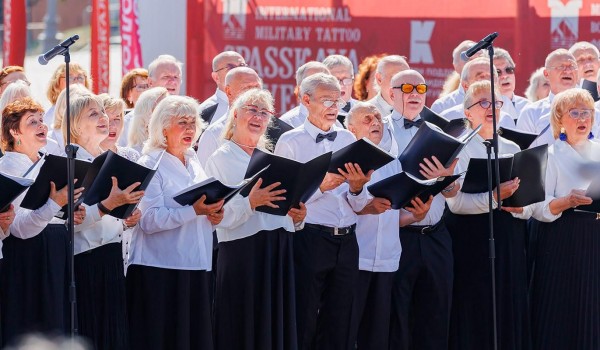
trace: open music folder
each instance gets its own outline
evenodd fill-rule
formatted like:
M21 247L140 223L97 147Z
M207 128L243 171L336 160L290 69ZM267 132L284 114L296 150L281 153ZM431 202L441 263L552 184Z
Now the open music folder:
M361 169L365 174L371 170L376 170L395 159L393 156L366 138L363 138L348 145L333 153L329 167L328 172L339 174L338 169L339 168L346 172L345 165L347 163L355 163L359 165Z

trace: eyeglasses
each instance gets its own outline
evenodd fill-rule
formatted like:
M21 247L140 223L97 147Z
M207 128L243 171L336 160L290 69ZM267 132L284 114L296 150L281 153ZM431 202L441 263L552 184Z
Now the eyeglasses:
M148 89L149 88L149 84L145 83L147 84L139 84L132 87L133 88L134 88L138 91L144 91Z
M416 92L420 94L424 94L427 92L428 88L426 84L419 84L415 85L409 84L402 84L399 86L391 87L394 89L399 89L404 93L409 94L407 93L412 93L416 88Z
M342 79L338 79L339 82L341 86L349 86L353 84L354 80L353 78L346 78Z
M248 111L252 116L261 118L262 119L267 119L273 116L274 112L264 109L259 109L259 107L254 105L248 105L240 107Z
M238 67L245 67L249 66L245 63L234 64L232 63L228 63L223 67L216 70L213 72L218 72L225 69L228 71Z
M467 109L469 109L478 104L484 109L488 109L492 104L491 101L487 100L483 99L485 100L481 100L467 107ZM504 102L500 100L496 101L495 100L495 105L496 109L501 109L502 107Z
M81 84L85 82L86 78L84 75L79 75L75 76L70 76L69 78L69 82L72 83L79 83ZM63 79L67 78L64 76L59 77L62 79Z
M575 64L569 64L569 65L551 66L547 67L547 69L552 69L563 72L568 70L570 71L574 71L578 69L578 66Z
M503 75L504 74L511 75L515 73L515 67L506 67L504 70L500 69L498 69L496 70L499 77Z
M323 100L319 101L327 108L330 108L335 105L336 105L337 108L341 108L345 106L346 104L346 102L341 99L340 99L336 101L332 100Z
M569 116L574 119L589 119L593 116L594 110L592 109L570 109L568 112Z

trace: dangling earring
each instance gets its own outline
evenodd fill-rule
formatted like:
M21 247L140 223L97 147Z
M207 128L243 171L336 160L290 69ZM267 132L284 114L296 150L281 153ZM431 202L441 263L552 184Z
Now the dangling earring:
M567 139L567 135L566 135L564 127L561 127L560 131L559 138L561 141L566 141Z
M593 139L594 137L593 132L592 134L591 130L588 136L588 139Z
M19 137L17 140L17 146L20 146L21 145L21 141Z

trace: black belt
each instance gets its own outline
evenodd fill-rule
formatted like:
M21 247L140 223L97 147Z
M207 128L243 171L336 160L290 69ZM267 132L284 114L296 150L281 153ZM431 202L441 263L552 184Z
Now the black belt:
M305 227L320 231L325 232L331 235L332 236L344 236L346 235L355 233L356 225L356 224L350 225L352 226L337 228L339 227L330 227L322 225L305 223Z
M408 225L400 228L400 232L405 231L423 234L424 235L429 234L434 232L443 224L443 220L439 220L436 224L432 225Z

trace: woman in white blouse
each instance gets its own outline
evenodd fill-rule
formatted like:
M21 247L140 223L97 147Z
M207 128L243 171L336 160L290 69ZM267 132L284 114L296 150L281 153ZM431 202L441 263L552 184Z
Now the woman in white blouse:
M592 199L585 194L592 181L598 181L598 175L580 171L583 164L595 164L597 169L600 164L600 144L592 138L591 130L594 123L594 102L588 91L576 88L556 95L553 102L550 117L555 142L549 149L545 186L546 196L542 211L543 218L538 230L538 242L532 288L532 329L534 350L572 349L585 350L598 349L600 345L600 260L597 255L600 250L600 223L598 214L578 211L578 206L592 204Z
M225 218L217 227L217 237L219 242L218 267L216 279L215 308L215 349L281 349L297 349L295 319L295 293L292 236L296 229L301 228L306 212L304 205L290 210L286 216L278 216L256 211L256 207L265 206L276 207L277 201L283 199L285 190L277 188L279 182L262 187L262 181L258 180L247 197L237 195L225 205ZM229 119L224 132L225 143L207 160L206 173L226 184L233 185L242 181L252 154L258 148L264 150L270 145L265 133L273 112L273 98L267 90L252 89L245 92L237 98L229 112Z
M459 191L455 197L446 199L450 211L445 214L445 221L452 238L454 261L454 279L449 344L449 348L458 350L493 349L493 333L491 293L491 271L489 261L489 225L488 192L472 194ZM496 272L498 348L516 350L529 348L529 327L525 246L526 240L527 220L532 212L531 206L523 208L506 208L506 210L494 210L494 229L496 248ZM483 142L493 137L493 123L490 81L480 81L471 85L466 93L464 103L464 112L472 129L482 124L481 129L459 155L459 169L465 171L471 158L487 158L486 147ZM515 178L500 185L500 200L494 190L493 205L495 209L498 201L508 198L518 189L519 179ZM514 142L498 137L499 156L517 153L521 150ZM502 101L499 93L495 91L496 101L496 114L499 118ZM459 182L462 188L462 178Z
M31 332L68 333L70 322L68 291L69 272L69 237L64 221L54 217L67 202L67 190L66 186L58 191L52 182L48 199L43 206L35 210L24 209L20 206L26 192L17 198L13 203L16 217L10 227L11 236L4 240L4 270L2 276L2 299L0 297L3 345L13 342L19 336ZM3 173L15 176L23 176L33 164L40 159L39 151L46 145L48 128L43 122L43 108L29 97L10 103L4 110L2 116L2 133L3 149L7 152L0 160L0 168ZM75 223L80 224L85 213L83 209L75 214ZM35 178L40 169L37 165L27 177ZM76 199L80 196L81 188L75 194Z
M130 349L176 349L180 350L213 349L211 312L212 292L211 274L213 225L218 224L223 217L223 201L207 205L204 195L191 206L180 206L173 198L174 194L196 183L205 180L206 176L191 146L198 136L202 122L197 111L198 103L189 97L169 96L159 103L152 116L149 127L150 137L144 148L144 155L139 159L140 164L150 166L163 154L157 172L151 181L140 204L143 213L139 225L134 228L130 246L127 275L127 298L130 321Z
M109 197L87 208L86 218L82 224L75 227L75 274L77 297L77 317L79 334L88 338L96 349L129 349L128 339L125 296L125 279L123 267L121 239L124 228L135 226L142 213L137 209L127 220L121 220L106 214L121 205L138 203L143 195L143 191L133 191L140 183L135 183L123 190L118 187L118 180L113 177L113 184ZM108 119L101 101L96 95L83 93L75 96L70 100L71 118L71 128L70 132L72 143L78 147L76 158L91 161L105 151L99 146L109 133ZM63 135L67 135L66 121L62 125Z

